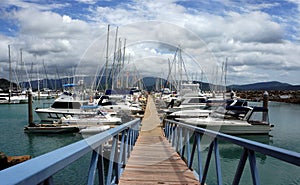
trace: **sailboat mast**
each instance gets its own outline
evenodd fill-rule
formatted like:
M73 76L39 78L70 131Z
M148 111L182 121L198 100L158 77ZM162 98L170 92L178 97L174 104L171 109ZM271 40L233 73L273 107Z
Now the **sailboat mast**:
M12 87L12 81L11 83L12 79L12 75L11 62L10 46L11 45L8 45L8 49L9 63L9 79L10 83L9 90L9 103L11 103L11 99Z
M224 79L225 83L224 81L225 85L225 90L226 88L227 83L226 85L227 79L226 80L227 76L227 66L228 58L226 57L225 65L224 74Z
M110 25L108 25L107 38L107 43L106 54L106 58L105 73L105 81L106 79L105 83L105 87L107 91L108 87L108 56L109 42L109 31Z
M179 84L179 90L181 93L182 88L183 74L183 63L181 53L181 49L179 45L178 63L179 61L179 73L180 77Z
M125 55L126 43L126 39L124 39L124 43L123 52L122 62L121 69L125 68L124 67L125 59ZM123 73L121 76L121 87L124 88L124 70Z

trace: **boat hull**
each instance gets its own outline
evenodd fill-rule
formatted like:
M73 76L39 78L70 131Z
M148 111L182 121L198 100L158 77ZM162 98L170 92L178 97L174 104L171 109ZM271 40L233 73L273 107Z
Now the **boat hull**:
M233 121L216 121L207 119L205 120L190 118L192 119L180 119L179 117L179 120L191 125L211 130L224 133L227 134L239 135L250 134L269 134L270 131L273 126L270 124L251 124L244 121L237 121L239 120Z
M33 126L28 126L24 128L24 131L28 133L71 133L78 132L79 130L79 128L75 126L63 125L60 126L52 124L53 125L47 124L48 125L42 124L41 125Z
M67 117L68 115L75 116L91 116L96 115L96 112L86 112L79 110L67 110L59 109L61 110L53 109L36 109L35 111L41 120L41 121L48 122L58 121L59 119L63 117Z

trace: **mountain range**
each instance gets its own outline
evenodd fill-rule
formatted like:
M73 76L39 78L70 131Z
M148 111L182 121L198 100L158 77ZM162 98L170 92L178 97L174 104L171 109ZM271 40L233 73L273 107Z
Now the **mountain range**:
M283 83L276 81L272 81L268 82L262 82L250 84L242 85L233 85L227 86L227 89L229 89L241 91L258 90L282 90L292 90L297 91L295 90L300 90L300 85L292 85L287 83Z
M256 91L263 90L267 91L276 90L281 91L286 90L290 90L295 91L300 90L300 85L292 85L287 83L283 83L276 81L272 81L268 82L261 82L249 84L241 85L230 85L226 87L227 90L242 91ZM158 78L149 77L147 77L143 79L146 88L151 90L155 88L155 84L157 80L156 79ZM199 83L202 90L204 91L208 91L212 85L208 83L204 82L197 81L193 81L193 83ZM165 81L162 82L165 83Z
M239 85L232 85L226 86L227 90L242 91L253 91L264 90L268 91L275 90L283 91L284 90L288 90L295 91L300 90L300 85L292 85L287 83L283 83L276 81L272 81L268 82L260 82L251 84ZM142 79L147 90L152 91L150 90L155 90L156 86L156 82L159 81L164 85L167 84L166 80L158 78L152 77L146 77ZM62 87L63 82L66 82L66 79L56 80L55 81L50 79L45 82L45 84L49 84L49 88L58 87ZM9 87L9 81L5 79L1 78L0 81L0 87L3 91L7 91ZM212 85L208 83L204 82L197 81L193 81L193 83L199 83L202 90L204 91L208 91ZM32 87L33 91L37 89L37 83L38 82L35 81L31 82ZM17 84L13 83L13 87L15 88ZM55 86L52 84L56 84Z

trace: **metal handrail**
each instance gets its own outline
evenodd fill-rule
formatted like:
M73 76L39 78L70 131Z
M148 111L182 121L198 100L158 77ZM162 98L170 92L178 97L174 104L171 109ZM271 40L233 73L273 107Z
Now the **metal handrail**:
M169 141L176 150L187 162L188 167L192 170L192 166L195 155L197 155L198 159L198 175L200 184L205 184L206 179L211 158L214 152L216 166L217 180L217 184L222 184L221 166L218 145L218 140L226 141L239 146L243 148L243 150L232 184L239 184L246 162L247 158L249 159L250 167L252 178L253 184L260 184L260 180L258 175L258 171L256 165L255 152L267 155L297 166L300 166L300 153L260 143L237 137L206 129L193 126L180 122L168 119L164 119L164 125L165 123L164 129L165 135ZM201 135L205 135L211 137L212 141L209 147L207 157L205 163L204 170L202 167L201 151L200 149ZM194 140L193 145L191 150L190 141L190 135L193 135ZM188 156L183 156L186 152Z
M140 119L136 119L119 126L77 142L66 146L45 154L24 162L12 167L5 169L0 172L0 181L2 185L17 185L48 184L54 184L52 176L59 171L66 167L86 154L92 151L92 157L90 165L87 184L93 184L95 177L96 168L98 171L99 184L109 184L117 182L119 180L121 169L126 162L129 155L138 136L140 121ZM103 145L112 138L112 143L108 175L105 183L103 163ZM123 137L122 138L119 144L119 136ZM120 149L120 153L118 149L118 145Z

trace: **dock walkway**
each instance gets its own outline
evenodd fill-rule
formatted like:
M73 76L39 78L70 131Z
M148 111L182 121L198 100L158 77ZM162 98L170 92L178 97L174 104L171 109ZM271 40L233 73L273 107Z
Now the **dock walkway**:
M141 129L140 134L134 147L129 159L127 163L124 171L120 179L119 184L181 184L200 184L198 180L195 177L193 173L187 166L185 163L164 136L162 130L160 126L160 121L153 99L149 95L147 105L144 117L142 121L142 125Z

